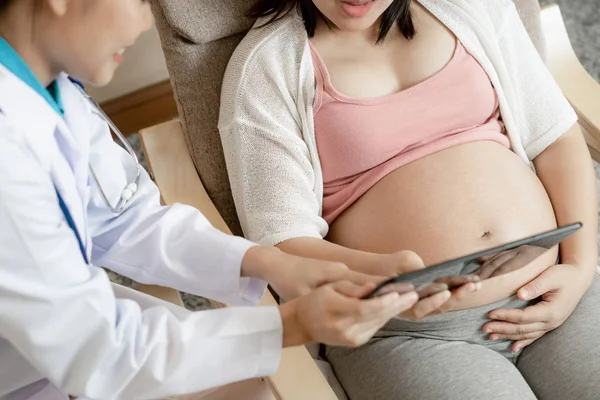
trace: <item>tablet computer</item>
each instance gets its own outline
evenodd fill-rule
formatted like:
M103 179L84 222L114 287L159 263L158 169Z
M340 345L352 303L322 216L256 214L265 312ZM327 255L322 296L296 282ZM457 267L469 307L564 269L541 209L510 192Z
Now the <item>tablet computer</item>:
M394 284L405 283L413 283L420 294L420 298L435 294L435 291L426 289L439 278L472 274L478 271L495 276L503 272L506 273L525 266L561 242L583 226L581 222L577 222L551 230L475 253L444 262L419 270L395 276L381 283L364 298L369 298L394 291Z

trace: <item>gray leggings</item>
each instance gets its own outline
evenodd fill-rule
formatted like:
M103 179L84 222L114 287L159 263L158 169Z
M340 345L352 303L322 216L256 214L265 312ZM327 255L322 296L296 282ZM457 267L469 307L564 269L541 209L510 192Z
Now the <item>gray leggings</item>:
M446 399L450 400L491 399L521 400L536 399L547 400L600 399L600 279L597 275L591 287L568 320L561 326L516 354L512 352L510 341L488 341L481 328L488 321L486 315L490 310L501 307L522 308L528 305L515 297L504 301L478 308L439 315L417 322L395 319L389 322L378 335L367 344L357 349L327 348L327 356L338 378L351 400L408 400Z

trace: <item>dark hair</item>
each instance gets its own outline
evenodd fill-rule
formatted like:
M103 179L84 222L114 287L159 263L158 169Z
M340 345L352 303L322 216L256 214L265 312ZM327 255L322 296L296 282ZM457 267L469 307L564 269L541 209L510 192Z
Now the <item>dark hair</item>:
M295 8L302 15L309 38L314 36L318 18L322 18L331 29L333 24L322 14L314 4L312 0L258 0L248 12L246 16L253 18L272 17L263 26L270 24L285 16ZM412 18L410 7L412 0L394 0L388 8L383 14L380 26L377 42L383 41L395 22L403 36L407 39L412 39L416 33Z

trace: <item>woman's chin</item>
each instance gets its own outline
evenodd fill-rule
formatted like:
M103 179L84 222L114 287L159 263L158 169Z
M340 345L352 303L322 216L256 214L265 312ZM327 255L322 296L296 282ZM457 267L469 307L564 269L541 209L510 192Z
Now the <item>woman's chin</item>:
M369 18L365 17L365 18L358 19L340 18L339 22L335 22L335 25L339 31L343 32L354 33L358 33L372 31L374 30L374 25L378 22ZM379 31L376 28L375 31Z

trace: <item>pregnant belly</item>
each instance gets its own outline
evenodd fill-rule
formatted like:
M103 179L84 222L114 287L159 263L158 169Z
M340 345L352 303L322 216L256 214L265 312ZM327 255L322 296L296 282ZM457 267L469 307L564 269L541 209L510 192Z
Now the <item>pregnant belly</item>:
M402 167L380 181L333 222L327 240L350 248L377 253L387 253L403 250L413 250L422 257L427 266L555 228L556 222L552 206L543 186L533 171L516 155L499 144L487 141L464 144L433 154ZM484 281L483 288L466 306L482 305L508 297L526 282L532 279L556 260L557 251L553 250L529 267Z

